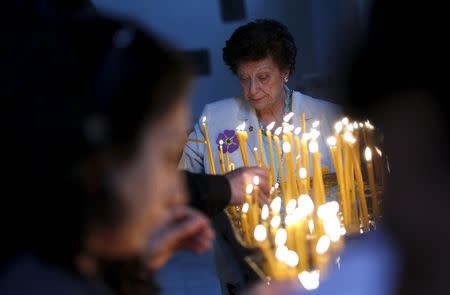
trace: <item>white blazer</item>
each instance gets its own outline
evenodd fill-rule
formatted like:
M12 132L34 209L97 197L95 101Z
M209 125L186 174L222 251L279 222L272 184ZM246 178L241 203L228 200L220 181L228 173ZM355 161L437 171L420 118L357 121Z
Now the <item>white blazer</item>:
M254 109L251 104L240 97L236 97L222 100L206 105L198 121L189 137L195 139L203 140L205 139L201 126L203 117L206 116L206 122L215 164L217 174L220 174L220 166L218 157L219 151L218 145L216 141L220 134L227 130L235 130L237 126L244 122L246 123L246 130L248 134L247 147L247 152L249 156L250 164L255 164L252 155L253 148L258 146L258 141L257 130L259 126L258 120ZM332 171L334 170L332 166L331 159L326 143L326 139L333 134L333 125L342 115L341 108L337 105L327 101L316 99L298 92L294 91L292 97L292 110L295 114L293 119L293 123L296 127L301 125L301 113L305 111L307 129L311 128L311 124L316 120L320 120L320 125L318 129L321 133L318 143L322 156L322 164L328 167ZM193 142L188 142L185 147L180 164L180 168L198 173L210 173L210 167L205 144ZM243 166L240 150L238 149L229 153L230 161L234 163L236 168ZM265 163L269 163L268 158Z

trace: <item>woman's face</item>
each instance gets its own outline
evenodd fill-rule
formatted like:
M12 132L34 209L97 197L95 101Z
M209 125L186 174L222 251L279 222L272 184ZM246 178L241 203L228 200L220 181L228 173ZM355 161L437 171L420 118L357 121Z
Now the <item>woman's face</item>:
M165 116L144 129L136 153L126 165L120 168L117 174L117 180L119 195L123 204L123 222L117 227L102 230L92 235L94 243L90 245L98 253L103 256L117 258L138 254L142 251L152 231L165 220L170 207L183 204L185 200L184 179L177 167L186 136L186 127L189 119L186 99L182 98L178 104Z
M270 56L263 59L256 61L241 62L238 67L238 75L243 95L246 100L250 102L257 111L262 111L266 110L282 100L284 96L283 97L285 79L288 75L290 71L281 71L277 65L276 65L271 56Z

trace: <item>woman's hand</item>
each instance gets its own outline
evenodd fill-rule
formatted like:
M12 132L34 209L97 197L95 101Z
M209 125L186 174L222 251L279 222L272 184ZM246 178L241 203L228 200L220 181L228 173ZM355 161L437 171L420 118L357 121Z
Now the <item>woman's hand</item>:
M214 236L214 232L210 226L208 218L198 211L186 206L177 206L170 210L168 214L168 218L151 236L146 251L145 262L148 268L153 271L162 267L177 250L183 249L190 250L199 254L204 252L211 248Z
M267 203L268 201L270 191L269 182L269 177L268 170L263 168L255 167L243 167L225 174L225 176L229 181L231 188L231 192L232 194L230 202L231 205L242 205L245 201L245 192L247 184L252 184L253 176L259 176L259 180L260 182L258 186L259 187L258 200L260 206Z

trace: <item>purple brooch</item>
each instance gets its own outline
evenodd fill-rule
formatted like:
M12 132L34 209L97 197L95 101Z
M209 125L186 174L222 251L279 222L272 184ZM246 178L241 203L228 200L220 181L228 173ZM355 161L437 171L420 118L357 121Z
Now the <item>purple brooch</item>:
M224 130L224 132L223 133L219 133L218 137L216 141L219 150L219 143L221 139L223 142L223 152L226 153L232 153L238 149L239 145L238 146L238 141L234 130Z

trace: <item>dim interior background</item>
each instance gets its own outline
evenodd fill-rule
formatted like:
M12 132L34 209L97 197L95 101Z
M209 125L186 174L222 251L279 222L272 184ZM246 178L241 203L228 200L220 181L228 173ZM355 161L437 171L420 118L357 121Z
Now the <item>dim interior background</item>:
M192 94L192 106L193 118L198 118L205 104L221 99L239 95L239 83L222 61L222 52L225 42L236 28L250 21L260 18L273 18L287 25L294 37L298 50L296 72L288 83L290 87L309 95L337 102L341 99L338 87L339 75L336 70L347 49L354 48L359 36L363 33L367 23L367 12L370 7L370 0L200 0L169 0L159 1L137 0L92 0L101 12L135 20L159 34L171 43L191 55L196 64L197 73Z

